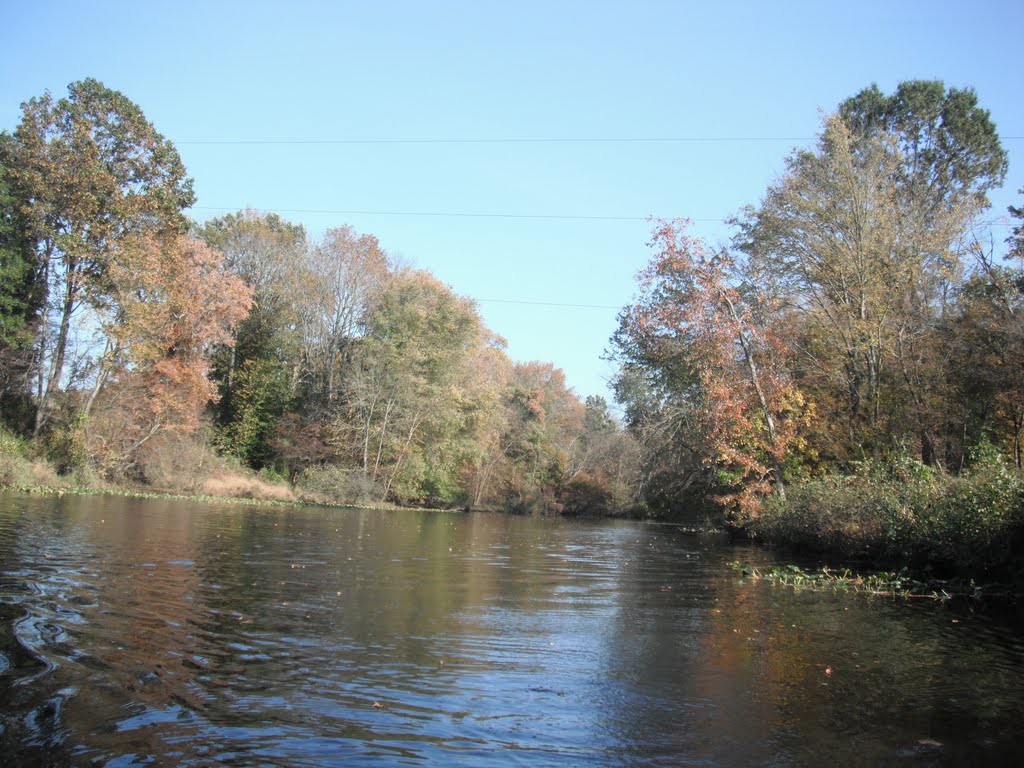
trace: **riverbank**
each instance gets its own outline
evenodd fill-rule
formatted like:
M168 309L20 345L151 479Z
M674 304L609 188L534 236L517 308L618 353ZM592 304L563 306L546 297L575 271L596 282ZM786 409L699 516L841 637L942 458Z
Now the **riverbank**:
M55 496L72 495L184 500L252 506L321 506L345 509L355 508L388 510L401 509L432 509L424 506L399 505L366 498L345 499L329 494L325 488L308 488L291 484L280 478L266 476L239 466L220 457L212 456L206 459L203 473L175 474L176 483L164 485L114 482L100 478L87 462L82 462L66 473L59 473L52 463L34 454L29 443L0 428L0 489L35 495Z
M853 475L832 475L789 486L786 499L768 499L761 514L745 528L754 538L782 550L850 566L866 573L903 572L909 580L925 584L937 580L966 584L1000 584L1001 591L1024 595L1024 477L1017 469L998 459L983 462L957 476L937 472L910 459L870 466Z

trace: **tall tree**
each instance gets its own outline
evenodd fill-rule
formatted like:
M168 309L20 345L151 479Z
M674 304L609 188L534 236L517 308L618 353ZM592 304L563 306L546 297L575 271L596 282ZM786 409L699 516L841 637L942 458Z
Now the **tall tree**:
M1017 224L1008 239L1009 259L1000 264L989 251L977 250L979 268L966 284L958 315L946 329L945 341L953 355L950 378L958 388L958 394L972 418L965 427L974 443L986 438L1004 446L1018 468L1024 466L1024 224ZM1009 212L1017 221L1024 221L1024 208L1009 207Z
M7 133L0 133L0 417L21 431L25 429L32 412L28 383L32 370L32 328L37 319L40 297L40 286L26 235L24 218L20 213L11 189L9 174L11 161L12 139Z
M119 242L128 234L149 229L174 231L184 229L183 209L194 203L192 184L173 145L154 129L139 107L122 94L91 78L70 84L67 97L56 101L49 93L22 104L22 119L14 134L9 177L18 212L24 218L40 278L46 290L45 321L38 326L37 416L34 431L38 434L47 421L55 394L62 386L68 348L74 324L83 305L101 309L110 296L108 269Z
M900 83L892 95L884 95L875 83L846 100L839 107L838 114L855 136L869 140L883 136L894 139L904 159L897 178L909 191L908 196L920 198L919 210L936 211L962 197L972 197L976 205L987 207L986 192L1002 184L1007 170L1007 158L988 110L980 108L974 89L947 88L941 81L914 80Z
M218 383L219 397L215 410L219 445L226 452L254 466L262 466L272 460L274 452L270 445L277 421L298 398L300 381L302 377L300 320L315 286L315 280L306 267L307 238L304 228L286 221L275 214L264 214L248 210L210 220L198 229L199 236L213 248L224 254L226 269L244 282L253 292L253 307L249 314L235 329L232 341L218 348L213 357L212 377Z
M366 330L354 353L354 371L346 382L347 413L339 414L337 425L340 443L356 447L358 461L367 476L382 486L382 496L392 495L399 498L431 497L440 501L451 501L457 492L460 472L471 451L467 443L474 441L473 422L467 415L474 407L467 364L487 336L471 301L457 296L429 273L409 271L394 276L367 322Z
M977 209L977 196L956 194L937 207L907 179L908 162L896 137L886 133L856 134L837 116L828 117L816 148L794 153L787 161L787 174L769 189L760 206L741 221L736 245L748 255L747 277L803 316L798 335L801 380L825 408L837 408L847 435L845 452L851 453L885 444L890 434L904 435L908 425L902 414L919 426L923 452L937 460L937 432L943 428L932 397L941 381L935 330L962 276L960 238Z
M9 134L0 132L0 345L9 348L22 346L26 340L27 327L30 316L30 296L33 287L31 254L27 250L24 221L18 210L9 179L12 147L12 140Z

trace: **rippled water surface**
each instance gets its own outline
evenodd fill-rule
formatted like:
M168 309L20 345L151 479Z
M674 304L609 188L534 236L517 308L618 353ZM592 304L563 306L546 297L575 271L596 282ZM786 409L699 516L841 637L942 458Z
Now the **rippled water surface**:
M734 559L766 561L771 555L660 527L621 523L582 523L470 514L251 508L109 498L30 498L0 494L0 763L14 765L528 765L788 766L1013 765L1024 759L1024 645L1013 623L961 610L851 595L816 594L742 580L727 565Z

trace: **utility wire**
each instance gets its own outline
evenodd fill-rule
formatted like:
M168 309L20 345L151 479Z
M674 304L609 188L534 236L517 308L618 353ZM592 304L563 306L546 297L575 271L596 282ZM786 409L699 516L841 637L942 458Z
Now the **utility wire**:
M247 206L192 206L190 210L197 211L251 211L264 214L270 213L349 215L353 216L428 217L499 219L538 220L619 221L647 222L660 219L672 219L681 217L591 215L555 214L523 214L467 212L392 211L369 210L258 208ZM705 218L682 216L688 221L698 223L709 223L728 224L733 219L717 218ZM997 221L988 222L989 226L1003 228L1014 226L1011 222Z
M583 304L522 300L494 299L474 299L478 302L483 303L495 303L537 306L558 307L611 310L621 310L622 306Z
M811 141L818 137L751 136L693 136L689 137L598 137L486 138L437 138L371 139L188 139L174 142L179 145L391 145L528 144L597 144L662 143L745 143L798 142ZM1015 141L1024 140L1024 136L1001 136L1001 141Z
M457 212L399 211L357 210L299 209L266 209L214 206L193 206L191 210L202 211L230 211L251 210L258 213L324 214L343 215L392 216L425 217L488 218L508 219L553 220L634 221L646 222L658 217L644 216L617 216L554 214L523 214L501 213ZM726 223L727 219L709 218L695 218L687 217L690 221L709 223Z

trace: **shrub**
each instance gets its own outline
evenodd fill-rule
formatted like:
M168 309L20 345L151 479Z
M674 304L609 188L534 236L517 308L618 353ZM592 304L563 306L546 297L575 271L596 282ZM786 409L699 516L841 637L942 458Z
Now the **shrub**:
M57 422L46 434L44 440L44 450L46 458L59 475L71 475L76 469L85 466L89 461L89 453L86 442L86 434L81 417L75 416Z
M27 456L27 448L25 442L0 426L0 486L8 485L30 484L35 480L32 465Z
M792 486L785 501L770 498L752 529L758 536L785 546L852 559L866 559L877 565L906 565L968 575L1005 570L1017 555L1013 548L1024 530L1024 476L1002 463L979 462L972 471L958 477L942 474L903 459L887 466L865 466L855 476L830 476Z
M157 434L135 452L135 471L140 481L160 489L190 493L196 491L214 474L223 475L229 472L229 464L218 457L210 444L207 431L203 430L193 433L186 433L175 431L165 431Z
M302 495L310 500L332 503L367 503L380 501L383 495L383 488L369 476L360 470L352 470L331 464L307 467L298 477L295 485Z
M614 507L613 493L606 479L596 477L583 473L572 479L564 488L561 495L561 501L564 507L563 514L571 516L606 515L610 514Z

